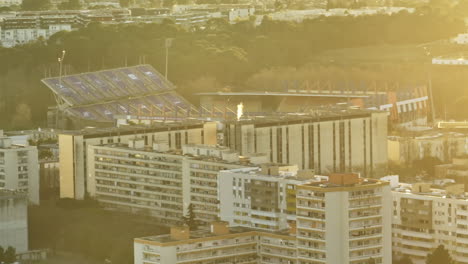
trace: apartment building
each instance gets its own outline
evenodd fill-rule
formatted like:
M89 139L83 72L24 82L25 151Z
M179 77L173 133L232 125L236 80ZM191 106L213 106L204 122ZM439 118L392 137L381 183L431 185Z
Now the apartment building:
M415 264L423 264L428 254L440 245L443 245L449 252L452 258L458 263L468 263L468 203L463 184L457 184L449 185L444 188L432 188L430 183L420 183L410 184L400 183L398 187L393 189L393 208L392 247L395 255L400 256L409 256Z
M135 263L195 263L199 264L218 263L249 263L328 264L358 264L379 263L388 264L392 263L391 244L391 190L388 182L378 180L361 178L356 174L331 174L328 180L309 182L297 185L296 204L297 220L289 222L286 228L278 230L263 228L242 226L242 222L228 228L229 221L212 222L211 231L205 230L189 231L187 227L172 227L171 234L134 239ZM265 194L265 199L270 197ZM236 187L231 191L237 191Z
M145 146L145 140L141 138L128 140L128 144L117 143L104 145L88 146L88 164L89 168L88 187L88 193L106 207L134 213L139 213L149 215L158 219L164 224L173 224L181 221L183 216L186 215L188 206L192 204L196 219L201 222L209 223L217 219L219 212L218 191L224 191L226 187L218 185L218 171L223 170L249 166L253 166L252 162L266 162L266 160L257 157L249 159L245 158L240 160L239 155L224 147L193 145L189 144L182 146L182 150L170 150L167 143L156 143L151 147Z
M296 260L295 237L288 232L272 232L260 231L243 227L228 227L227 222L214 222L211 226L211 230L205 230L191 231L186 227L172 227L170 234L166 235L138 238L134 239L134 264L141 264L147 263L156 264L163 264L167 263L180 264L184 263L199 264L217 263L260 264L282 263L297 264Z
M39 196L39 165L37 148L33 146L21 145L16 145L12 143L12 139L3 135L3 133L0 129L0 189L2 188L14 190L27 193L29 198L29 201L34 204L39 204L40 199Z
M428 157L435 157L442 161L447 162L451 161L453 158L468 154L468 137L466 134L455 132L446 132L427 131L423 132L409 132L405 135L397 136L390 136L388 139L388 159L396 164L411 164L415 160L422 159Z
M47 39L54 34L60 31L71 31L72 27L75 22L75 16L59 16L29 17L25 16L23 17L8 17L3 19L0 23L0 44L5 47L11 47L38 40L40 38Z
M354 171L360 171L364 177L382 176L387 166L387 113L378 111L352 110L344 110L342 111L328 111L318 112L314 115L290 115L278 117L269 117L255 118L233 122L226 122L224 129L223 144L245 155L252 153L267 153L271 162L289 164L297 164L300 169L312 169L318 174L322 175L335 172Z
M296 199L297 207L297 242L298 254L297 258L300 264L316 264L320 263L335 264L345 263L356 264L369 263L370 258L375 263L391 264L391 190L388 182L378 180L361 178L356 174L331 174L328 181L315 182L298 186Z
M291 223L296 221L296 193L297 185L304 184L313 181L317 181L312 171L298 171L297 166L270 164L262 164L261 167L243 168L221 171L218 178L220 189L219 193L220 215L220 219L227 222L232 226L241 226L273 231L282 230L289 227Z
M0 246L5 249L10 246L14 247L18 253L28 252L28 217L27 215L28 199L27 195L23 192L0 189Z
M143 126L128 126L117 128L105 128L103 129L93 128L59 134L59 149L60 153L59 157L60 167L60 198L66 198L83 199L86 192L89 175L87 163L87 147L93 145L97 145L117 143L127 144L130 139L139 138L143 138L146 146L151 146L155 143L163 143L167 144L169 149L181 149L183 145L190 144L195 144L216 145L216 124L211 122L203 123L195 122L173 123L162 123L158 125L149 127Z

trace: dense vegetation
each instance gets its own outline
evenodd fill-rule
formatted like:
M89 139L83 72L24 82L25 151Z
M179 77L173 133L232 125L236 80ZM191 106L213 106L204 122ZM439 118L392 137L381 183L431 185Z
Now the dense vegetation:
M272 21L265 18L261 25L255 27L253 21L248 21L229 26L224 20L211 20L205 30L186 30L169 22L161 24L124 24L108 26L93 24L78 31L57 33L47 41L42 40L34 43L13 48L0 48L0 122L0 127L21 129L35 125L44 125L47 107L54 104L52 95L48 89L40 83L40 79L46 76L58 76L58 59L63 49L67 51L64 66L66 73L76 73L135 64L145 62L164 72L165 53L164 42L165 38L175 38L169 52L169 79L179 86L182 93L189 96L194 92L204 90L218 90L228 86L232 89L257 89L261 74L270 71L295 70L309 68L315 73L327 66L330 70L316 78L325 79L334 76L334 71L348 72L350 68L355 67L365 72L375 72L377 68L366 66L360 62L352 62L352 66L343 67L336 58L318 66L312 66L308 64L321 60L320 55L333 50L350 49L363 49L365 54L368 46L387 47L416 46L422 43L427 43L451 37L464 30L464 25L462 21L430 12L420 12L412 15L404 12L394 15L381 15L357 17L323 17L298 23ZM407 60L400 59L387 66L395 68L395 64L406 64ZM395 78L410 77L406 69ZM416 68L420 70L427 57L423 57ZM380 55L379 63L387 63L384 54ZM295 74L283 78L302 78ZM384 78L392 78L395 76L386 76L384 71ZM368 74L368 79L374 74Z
M133 263L133 239L137 237L162 234L168 232L167 228L160 227L155 224L148 224L152 221L144 221L144 217L135 217L135 216L105 211L97 206L95 202L87 200L83 201L65 200L61 200L55 205L44 201L41 206L34 206L29 209L29 235L30 247L33 249L43 249L47 248L53 250L51 252L64 251L82 255L102 263L107 259L116 264L124 264Z

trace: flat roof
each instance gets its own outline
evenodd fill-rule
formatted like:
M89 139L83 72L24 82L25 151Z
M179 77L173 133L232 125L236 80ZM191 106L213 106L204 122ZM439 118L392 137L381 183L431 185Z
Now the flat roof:
M272 231L265 231L252 228L237 226L229 227L229 233L225 234L215 234L211 232L207 229L198 230L194 231L190 231L190 238L183 240L177 240L172 238L170 234L168 234L138 238L135 239L135 242L153 242L161 246L165 246L162 244L167 244L167 246L180 244L184 244L193 243L202 240L218 239L230 237L237 237L241 234L251 235L249 234L261 233L293 238L296 236L289 234L288 230Z
M266 126L270 126L288 124L294 124L314 122L328 121L357 118L368 117L373 113L383 113L388 114L384 111L364 109L319 109L316 114L308 113L293 113L277 115L263 116L243 116L239 121L235 120L229 120L224 123L229 124L253 124L259 127Z
M65 135L72 135L77 136L82 135L86 138L91 138L111 136L119 136L147 133L166 131L177 129L184 129L203 128L204 122L193 120L187 120L182 122L162 122L159 124L154 124L150 126L144 126L140 125L128 126L115 127L99 128L92 127L79 130L61 132L58 134Z
M206 93L198 93L195 95L205 96L203 95L218 96L281 96L304 97L322 97L343 98L366 98L370 97L367 95L347 94L339 93L333 94L335 93L301 93L279 92L208 92Z

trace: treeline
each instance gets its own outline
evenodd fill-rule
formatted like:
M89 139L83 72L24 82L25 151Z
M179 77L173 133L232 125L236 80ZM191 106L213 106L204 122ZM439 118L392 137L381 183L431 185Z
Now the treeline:
M382 45L412 45L446 39L464 31L465 27L463 21L432 13L422 13L410 14L403 12L395 15L380 15L356 17L323 17L298 23L272 21L265 17L261 25L254 27L254 21L247 21L232 25L221 19L210 20L204 30L187 30L168 21L161 24L128 24L110 25L92 24L85 28L71 32L61 32L54 35L50 39L12 48L0 48L0 122L0 127L19 129L34 125L44 125L47 107L54 104L53 95L39 80L47 75L58 76L57 58L61 55L62 50L66 50L64 69L67 74L98 70L146 62L164 73L165 57L165 38L174 38L172 46L169 50L169 79L177 85L182 93L189 96L197 90L217 90L227 86L233 89L256 89L248 86L247 79L265 69L285 67L300 67L314 61L315 56L327 50Z

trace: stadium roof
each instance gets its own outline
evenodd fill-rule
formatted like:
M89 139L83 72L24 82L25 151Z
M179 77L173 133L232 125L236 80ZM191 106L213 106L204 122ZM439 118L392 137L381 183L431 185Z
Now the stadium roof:
M282 92L208 92L204 93L197 93L197 95L220 96L278 96L285 97L283 96L304 97L330 97L351 98L366 98L370 96L366 95L346 94L341 93L337 93L333 94L329 93L302 93Z
M138 65L136 66L106 70L59 77L47 78L42 80L63 103L61 106L68 114L78 118L101 122L112 122L114 115L128 114L129 115L153 115L156 113L163 115L168 112L184 112L195 111L195 108L182 97L175 92L175 86L166 79L150 65Z

